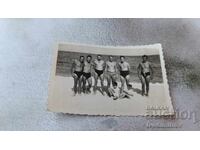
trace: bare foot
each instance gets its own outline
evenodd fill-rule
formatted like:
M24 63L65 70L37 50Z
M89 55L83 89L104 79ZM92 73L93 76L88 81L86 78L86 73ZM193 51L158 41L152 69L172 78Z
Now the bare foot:
M76 92L73 92L73 96L76 96Z
M142 96L144 96L144 94L146 93L142 92Z
M117 97L113 97L113 100L117 100L119 98Z

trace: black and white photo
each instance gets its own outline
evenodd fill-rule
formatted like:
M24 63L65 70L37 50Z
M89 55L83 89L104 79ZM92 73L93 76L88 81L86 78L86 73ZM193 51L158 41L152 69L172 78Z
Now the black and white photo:
M165 71L164 60L162 54L162 48L160 44L140 46L119 47L99 46L82 45L72 44L59 44L56 52L54 65L52 69L52 78L50 84L48 107L50 111L78 114L99 115L128 115L126 116L148 115L146 112L147 108L152 107L158 108L159 107L164 107L168 109L168 113L160 115L168 115L173 114L173 108L171 103L171 99L169 95L167 80Z

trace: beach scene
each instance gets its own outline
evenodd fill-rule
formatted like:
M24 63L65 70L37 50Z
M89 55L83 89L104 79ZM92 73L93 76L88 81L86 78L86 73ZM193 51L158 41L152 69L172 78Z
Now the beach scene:
M148 46L138 47L119 48L111 47L106 47L84 46L69 44L69 45L61 44L55 56L52 78L50 84L49 96L48 103L48 111L67 113L71 114L90 115L103 115L126 116L155 116L170 115L174 114L173 105L172 107L171 98L169 92L165 70L164 62L162 54L160 50L161 46L158 44ZM74 78L72 77L71 70L72 64L75 59L79 60L80 56L84 56L85 58L89 55L93 56L92 57L92 61L94 61L99 53L104 61L108 61L109 56L112 55L113 61L120 62L120 57L122 53L125 58L126 62L128 62L130 66L130 80L131 88L126 87L125 85L124 90L130 94L131 96L115 99L108 94L107 91L103 91L106 93L102 93L100 80L98 80L96 93L93 91L94 87L94 79L93 75L94 71L93 69L91 70L92 80L91 90L88 94L83 92L74 94L73 85L74 87ZM153 79L150 81L149 88L150 86L148 95L142 95L142 85L137 73L138 66L142 61L142 57L145 53L148 57L148 61L150 62L153 69ZM117 88L121 88L120 74L118 75L117 84ZM104 88L106 89L107 85L106 74L105 72ZM113 85L110 86L113 88Z

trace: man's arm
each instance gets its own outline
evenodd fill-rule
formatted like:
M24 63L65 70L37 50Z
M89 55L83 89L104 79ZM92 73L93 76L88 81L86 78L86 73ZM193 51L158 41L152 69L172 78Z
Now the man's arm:
M93 60L91 64L92 64L93 71L95 68L95 60Z
M84 61L81 66L82 67L82 71L84 71L85 63Z
M139 64L137 68L138 77L141 79L141 64Z
M151 79L153 79L154 71L151 63L149 64L150 72Z
M118 71L117 63L116 62L114 67L115 69L115 73L119 72Z
M105 64L105 69L104 69L107 73L108 66L107 65L107 61Z
M128 62L128 71L130 71L130 64Z
M73 60L71 67L71 75L73 75L75 66L75 60Z
M120 73L121 69L120 64L118 62L117 64L116 67L117 65L117 69Z
M103 71L105 71L106 67L106 62L104 60L103 67Z
M94 62L92 60L91 65L91 69L94 69Z

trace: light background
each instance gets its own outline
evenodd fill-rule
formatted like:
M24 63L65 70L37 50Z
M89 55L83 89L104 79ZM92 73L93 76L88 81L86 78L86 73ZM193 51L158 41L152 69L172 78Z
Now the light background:
M87 44L110 45L135 45L161 43L163 48L171 96L175 108L179 109L179 111L196 112L198 119L200 118L200 103L199 98L200 76L200 64L199 60L200 52L199 48L200 44L199 40L200 36L200 19L57 19L11 19L3 20L0 20L0 63L0 116L1 120L0 125L0 130L200 130L200 122L194 123L192 118L184 119L151 118L139 117L111 117L83 116L60 114L51 113L46 111L48 79L49 79L54 44L59 41L74 42ZM149 122L156 124L171 123L176 125L181 125L181 128L146 128Z

